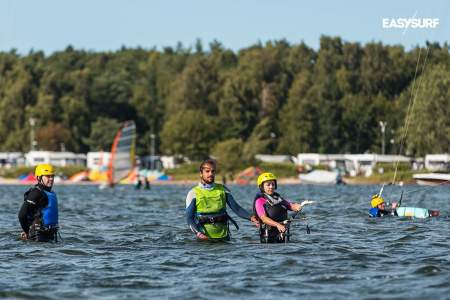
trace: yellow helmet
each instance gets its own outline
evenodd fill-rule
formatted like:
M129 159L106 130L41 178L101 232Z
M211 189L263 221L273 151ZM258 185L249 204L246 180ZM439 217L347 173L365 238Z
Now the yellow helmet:
M46 175L49 176L55 175L54 169L52 165L48 164L40 164L36 166L35 172L35 176L38 177Z
M374 208L381 204L385 202L383 198L377 194L372 197L371 204L372 208Z
M257 180L257 185L260 186L265 182L271 180L277 180L277 177L272 173L267 172L260 174Z

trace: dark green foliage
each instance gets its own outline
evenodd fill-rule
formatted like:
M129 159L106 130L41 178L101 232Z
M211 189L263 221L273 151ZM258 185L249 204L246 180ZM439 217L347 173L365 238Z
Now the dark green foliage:
M216 41L211 42L207 50L199 39L192 50L180 44L159 50L123 47L120 51L99 53L77 50L70 46L49 56L37 51L21 57L14 51L0 53L0 151L28 151L30 147L30 117L36 120L35 133L40 150L60 149L63 143L67 150L81 152L109 149L116 129L124 120L135 120L137 125L137 154L149 154L151 146L150 134L155 134L156 153L185 155L192 159L202 159L211 154L214 146L219 143L217 150L241 144L238 156L250 164L255 153L295 155L300 152L341 153L381 152L380 121L387 122L385 137L387 154L400 152L400 140L418 61L416 88L421 80L413 113L410 128L402 154L423 154L449 151L450 127L448 115L450 110L449 78L450 58L448 44L427 43L428 48L417 48L407 51L400 46L388 46L374 42L364 45L344 41L340 38L323 36L320 40L320 48L316 51L302 43L293 46L284 40L257 44L235 53ZM427 54L428 58L425 70L422 65Z
M116 120L102 117L99 117L92 125L90 134L88 138L84 139L84 141L89 147L93 151L108 151L111 147L116 133L120 127L120 123Z
M175 155L185 155L190 158L201 160L205 158L210 154L212 146L218 141L218 136L219 130L218 123L216 119L207 115L202 110L189 110L185 111L180 111L169 117L161 132L162 146L168 154Z
M277 177L281 178L288 177L296 177L298 174L296 170L296 166L294 164L290 163L266 163L265 162L257 164L262 170L266 172L270 172L274 173Z
M242 167L246 162L243 157L243 150L244 142L240 139L235 138L219 142L215 145L212 151L212 155L216 158L219 163L219 169L226 173L231 172L238 169Z
M22 175L24 175L33 174L34 176L35 167L18 167L16 168L12 168L8 169L4 168L0 168L0 177L11 178L17 178ZM85 170L85 166L74 165L70 165L72 166L67 166L63 167L59 166L55 169L57 175L60 176L70 177L73 175Z

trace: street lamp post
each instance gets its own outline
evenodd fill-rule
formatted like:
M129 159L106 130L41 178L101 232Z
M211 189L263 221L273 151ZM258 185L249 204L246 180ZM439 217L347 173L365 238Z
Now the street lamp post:
M31 127L30 134L30 151L34 151L37 143L35 140L35 133L34 131L36 123L36 119L30 116L29 121Z
M149 166L151 166L151 170L155 169L154 168L154 163L155 147L155 137L156 137L154 133L152 133L150 134L151 144L151 162L150 160L151 165Z
M380 129L381 127L382 139L382 155L386 154L385 153L385 131L387 123L386 121L382 122L384 121L379 121Z

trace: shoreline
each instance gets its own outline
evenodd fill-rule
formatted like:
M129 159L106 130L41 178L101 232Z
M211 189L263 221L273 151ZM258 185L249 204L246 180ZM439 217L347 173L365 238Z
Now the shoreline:
M344 184L351 185L372 185L387 184L387 181L379 180L375 180L370 178L362 177L344 177L343 180ZM156 181L150 181L150 185L195 185L200 181L196 180L188 179L184 180L182 179L180 180ZM24 182L18 179L4 178L0 178L0 185L33 185L37 182L29 182L31 181ZM56 185L102 185L102 182L95 182L89 181L73 182L66 180L67 181L55 182ZM302 184L298 178L294 177L279 178L279 184L288 185L293 185ZM408 180L406 181L400 181L396 184L401 185L412 185L416 184L414 180ZM125 183L122 185L134 185L134 183ZM252 180L248 185L252 185L255 184ZM227 184L235 184L237 183L231 182L227 182ZM221 181L217 181L218 183L222 183Z

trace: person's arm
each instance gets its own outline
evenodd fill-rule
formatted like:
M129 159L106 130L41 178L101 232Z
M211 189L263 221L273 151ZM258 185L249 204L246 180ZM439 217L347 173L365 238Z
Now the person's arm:
M193 232L196 234L201 231L198 225L195 221L196 203L196 199L194 198L186 209L186 217L187 223Z
M29 217L32 213L29 212L35 211L35 209L32 204L31 204L26 201L24 201L19 211L18 216L19 221L23 231L26 235L28 235L31 224Z
M19 211L18 216L19 221L24 232L28 235L29 231L29 227L31 226L34 217L39 207L43 207L48 205L44 203L47 199L43 199L42 192L36 189L32 189L29 193L23 203Z
M189 226L192 232L194 232L198 238L204 240L209 239L202 232L200 227L199 226L195 221L196 205L195 192L191 190L188 194L186 200L186 217L187 223Z
M291 211L297 211L296 209L298 206L298 204L294 203L292 203L289 201L283 198L282 203L283 206L287 209Z
M284 225L273 220L265 215L259 218L266 224L270 226L275 227L277 228L279 232L285 232L286 230L286 229Z
M295 203L283 198L282 197L283 202L282 202L284 207L285 206L288 210L293 211L300 212L303 208L305 205L314 203L314 201L307 200L303 201L300 203Z
M264 207L266 201L264 198L260 198L256 200L255 205L256 212L259 218L263 223L277 228L280 232L284 232L286 230L284 225L275 221L268 217L267 216Z
M236 202L231 194L232 193L226 192L226 201L229 207L240 217L244 219L251 220L252 215L246 210L243 208Z

